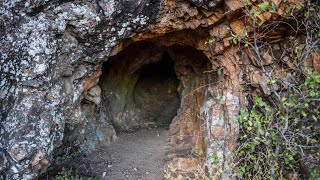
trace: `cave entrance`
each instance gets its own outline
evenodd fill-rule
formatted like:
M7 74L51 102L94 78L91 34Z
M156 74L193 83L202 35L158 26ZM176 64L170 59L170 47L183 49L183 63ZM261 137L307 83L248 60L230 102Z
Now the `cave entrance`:
M117 131L125 131L156 127L168 126L176 115L180 104L180 96L177 90L180 83L175 70L175 63L165 48L161 47L157 48L146 42L139 42L128 47L116 55L111 57L103 66L102 73L99 84L102 90L102 102L106 108L106 112L109 116L110 121Z
M180 98L177 90L179 82L175 73L174 67L174 63L170 56L165 52L162 56L160 61L153 63L145 65L141 69L139 78L134 89L133 96L134 103L139 109L143 109L147 110L145 113L147 116L143 118L145 119L143 126L169 126L173 118L176 116L178 108L180 104Z
M197 50L193 47L171 44L171 46L160 45L150 41L141 41L122 47L120 52L116 53L103 63L98 85L91 88L85 96L81 104L82 111L85 115L87 124L76 127L65 136L65 142L79 142L80 149L88 151L85 158L72 160L67 166L75 169L79 174L98 177L104 179L163 179L164 166L170 163L175 165L181 162L186 165L199 163L198 156L190 160L191 149L204 149L202 125L203 121L198 117L208 85L216 81L216 77L211 70L211 63L202 51Z

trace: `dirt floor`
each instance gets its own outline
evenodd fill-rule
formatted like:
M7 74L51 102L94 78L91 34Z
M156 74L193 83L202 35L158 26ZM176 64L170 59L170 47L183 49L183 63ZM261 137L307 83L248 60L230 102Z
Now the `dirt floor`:
M96 151L86 157L71 163L76 174L79 174L96 177L99 179L116 180L128 180L126 179L135 180L162 180L164 176L164 160L168 139L168 130L165 128L153 128L155 129L141 130L130 133L119 133L117 139L109 146L100 148Z

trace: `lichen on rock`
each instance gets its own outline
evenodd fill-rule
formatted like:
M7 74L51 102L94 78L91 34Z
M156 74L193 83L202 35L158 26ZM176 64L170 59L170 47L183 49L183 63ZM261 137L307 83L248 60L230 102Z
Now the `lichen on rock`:
M182 174L189 172L189 165L196 167L200 164L212 164L209 156L216 154L219 160L209 172L224 178L232 177L231 165L238 132L236 117L239 113L240 103L246 93L240 85L248 82L254 93L271 94L271 90L279 87L268 86L266 77L255 61L253 51L232 45L230 31L236 36L241 36L246 23L242 13L243 4L237 0L131 0L121 1L107 0L85 1L48 1L9 1L2 2L0 9L0 135L0 179L35 179L50 166L55 167L66 158L78 153L86 154L93 151L100 145L106 145L114 140L118 130L129 130L153 123L158 123L156 116L163 118L168 115L170 124L170 141L166 159L168 164ZM164 56L170 57L173 62L173 73L176 79L158 79L159 85L154 87L147 77L142 76L143 68L159 61ZM264 49L262 57L262 65L280 72L281 68L274 63L274 55L278 56L285 43L277 43L272 50ZM192 160L188 159L192 149L199 153L201 148L205 153ZM285 31L278 28L274 36L280 39ZM312 64L319 64L317 55L313 55ZM283 62L292 67L286 55ZM151 88L155 88L159 94L154 95ZM144 105L148 105L149 109L144 109Z

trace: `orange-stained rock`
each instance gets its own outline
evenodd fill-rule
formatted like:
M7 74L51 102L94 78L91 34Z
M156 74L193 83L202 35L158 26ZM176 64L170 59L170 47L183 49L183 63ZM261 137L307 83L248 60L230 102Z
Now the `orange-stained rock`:
M269 65L273 63L273 59L269 51L265 51L262 56L262 57L264 60L263 64L265 65Z
M231 11L234 11L240 9L244 7L243 3L239 0L225 0L225 2L228 7Z
M231 21L230 26L232 30L236 35L241 36L245 35L245 29L244 29L245 27L244 22L241 20L236 20L232 22Z
M272 16L273 15L269 12L264 12L261 17L262 19L261 20L265 21L269 20ZM260 19L260 16L259 17Z
M182 1L168 0L163 1L163 7L160 11L159 16L159 21L155 24L150 26L148 31L141 33L136 34L132 39L134 41L149 39L157 37L175 31L190 29L196 29L202 27L207 27L221 21L224 16L225 16L223 8L217 8L211 11L207 11L200 8L200 9L194 6L191 6L188 2Z
M320 55L319 51L315 51L317 52L311 53L312 64L316 71L320 74Z
M230 33L230 27L226 24L219 24L221 25L214 26L210 31L210 36L215 38L219 38L219 39L227 37Z
M88 90L98 83L99 79L100 76L102 72L101 73L102 64L102 63L98 66L97 67L96 71L85 79L84 86L84 91L87 91Z
M210 11L205 10L192 6L184 1L164 0L164 9L161 9L159 21L148 28L148 30L137 34L130 39L134 42L144 40L150 41L159 46L163 46L167 47L177 44L186 46L190 46L202 51L210 60L211 64L205 72L219 76L214 83L215 85L210 86L211 81L207 81L208 77L202 76L204 80L199 80L196 85L184 80L181 88L191 88L187 91L182 91L182 100L181 108L170 126L170 149L167 154L168 164L174 169L184 173L192 171L188 165L195 166L203 161L196 160L192 161L187 157L192 148L198 149L203 148L207 153L216 151L220 155L231 157L236 145L237 130L236 117L240 106L239 99L244 96L241 84L246 83L253 89L251 94L256 95L270 95L272 88L278 87L270 87L268 78L261 70L261 66L270 66L271 69L275 65L273 50L261 50L261 63L257 58L255 52L250 48L243 49L243 44L239 44L235 46L229 42L230 30L237 36L251 36L253 31L252 24L252 19L246 17L243 11L243 3L239 0L226 0L224 5L220 8ZM280 25L274 32L270 32L267 40L272 43L281 41L288 31L288 27ZM265 21L266 24L279 17L269 12L265 12L258 16L257 26L261 21ZM227 147L224 151L216 142L204 143L206 139L200 136L204 133L210 134L211 140L219 142L225 142ZM215 170L211 170L213 174L219 175L219 168L225 163L227 167L231 164L232 158L221 159ZM192 68L180 67L179 75L186 76L192 72ZM280 6L277 13L281 14L285 9L280 0L273 0L273 3ZM218 96L224 97L226 102L226 106L220 105L214 100ZM287 56L282 61L287 64L290 68L294 68L294 66ZM209 127L202 126L203 122L209 119L212 125ZM225 141L226 131L231 138ZM279 68L274 68L275 73L281 73ZM263 31L259 31L257 35L263 37ZM276 47L275 50L280 51L281 47ZM257 5L251 8L258 10ZM318 60L314 60L313 64L317 64ZM248 38L249 43L252 43L252 39ZM207 118L202 116L207 113ZM231 171L229 166L226 171ZM210 98L212 98L212 104L210 104ZM119 51L115 48L115 52Z
M223 41L225 47L229 47L231 45L229 40L226 38L224 38Z

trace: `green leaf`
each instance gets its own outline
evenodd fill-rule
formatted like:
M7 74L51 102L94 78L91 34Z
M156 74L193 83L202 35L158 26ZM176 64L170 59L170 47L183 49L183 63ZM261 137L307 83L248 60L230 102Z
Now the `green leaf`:
M201 156L202 154L203 156L203 152L204 153L202 149L200 149L198 154Z
M291 11L291 7L287 7L285 11L286 13L290 13Z
M258 133L262 135L264 134L264 131L262 129L258 129Z
M317 94L313 91L310 91L309 95L312 97L315 97L316 95Z
M304 6L303 2L302 4L297 5L296 8L296 9L301 10Z
M256 16L258 16L262 13L259 11L257 11L253 9L252 10L251 8L250 13Z
M259 10L265 11L269 6L269 2L267 1L265 2L264 2L258 5L258 7L261 9Z
M270 9L269 12L271 13L275 13L276 11L272 9Z
M315 121L317 121L317 119L315 115L312 115L312 119Z
M304 17L309 17L310 15L309 11L308 13L307 11L305 14L304 12Z
M277 4L276 6L273 2L272 5L269 10L270 13L275 13L278 7L277 8Z
M233 39L232 39L234 44L237 44L237 39L235 38Z
M267 132L266 131L265 136L270 136L270 134L271 133Z
M260 28L264 23L265 21L261 21L258 25Z

